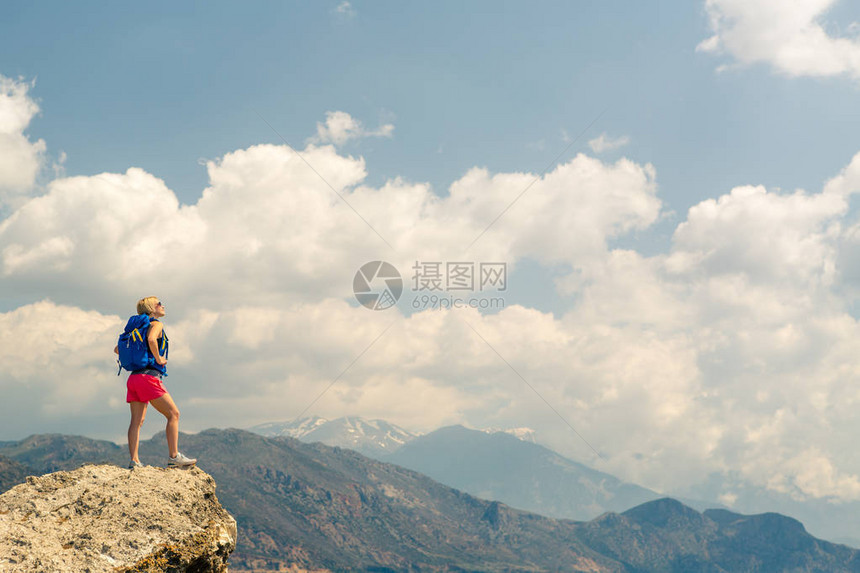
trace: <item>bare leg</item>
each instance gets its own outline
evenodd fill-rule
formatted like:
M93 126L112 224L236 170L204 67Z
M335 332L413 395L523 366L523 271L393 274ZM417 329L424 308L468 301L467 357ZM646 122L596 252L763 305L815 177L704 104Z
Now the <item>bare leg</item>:
M128 444L130 456L133 461L139 461L138 452L140 430L144 421L148 404L144 402L130 402L131 420L128 432Z
M168 444L169 452L169 457L176 457L178 453L178 438L179 420L180 412L169 393L165 394L149 403L167 418L166 436Z

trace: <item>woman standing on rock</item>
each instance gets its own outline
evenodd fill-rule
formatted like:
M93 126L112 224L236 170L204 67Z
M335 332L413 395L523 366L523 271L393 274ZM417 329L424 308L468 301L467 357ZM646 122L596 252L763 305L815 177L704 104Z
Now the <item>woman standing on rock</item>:
M167 420L166 434L169 452L168 467L185 467L195 465L196 459L186 457L178 451L179 410L172 398L163 385L162 378L167 375L168 340L160 319L166 315L165 307L157 297L152 296L141 299L137 304L137 315L130 318L124 333L140 332L145 333L148 353L147 367L132 371L127 382L127 402L130 406L131 420L128 432L128 443L131 460L129 470L144 465L139 461L138 452L140 430L144 421L148 404L152 404ZM119 355L119 345L113 350Z

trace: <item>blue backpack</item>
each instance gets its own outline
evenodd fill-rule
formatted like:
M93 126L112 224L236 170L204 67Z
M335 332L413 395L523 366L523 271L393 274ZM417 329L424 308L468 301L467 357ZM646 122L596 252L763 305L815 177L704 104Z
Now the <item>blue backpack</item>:
M151 353L148 346L147 337L150 325L150 317L146 314L141 314L130 317L123 333L119 335L118 346L118 362L120 367L118 371L118 376L122 369L133 371L149 368L155 364L154 358Z

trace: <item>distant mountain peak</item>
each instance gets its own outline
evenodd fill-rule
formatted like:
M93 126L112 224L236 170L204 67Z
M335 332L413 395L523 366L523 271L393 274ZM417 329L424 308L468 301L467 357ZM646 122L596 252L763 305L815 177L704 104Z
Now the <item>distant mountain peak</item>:
M464 435L468 434L479 433L491 435L502 434L509 435L525 442L536 444L536 430L526 427L515 427L511 428L493 427L478 428L470 427L460 424L455 424L442 427L432 433L440 432L446 434L460 434Z
M249 431L268 437L292 437L308 443L313 442L321 442L327 445L351 449L368 456L375 457L392 453L419 435L383 420L375 419L370 420L356 416L347 416L331 420L316 416L288 421L263 424L249 428Z
M678 501L672 498L665 497L644 503L624 512L623 515L640 523L647 523L659 527L664 527L692 522L699 523L704 519L702 514Z
M247 430L267 437L284 436L298 438L329 422L327 419L317 416L312 416L288 421L262 423Z
M537 443L536 438L536 433L534 429L525 427L501 428L497 427L491 427L480 430L488 434L503 433L511 435L523 441L531 443Z

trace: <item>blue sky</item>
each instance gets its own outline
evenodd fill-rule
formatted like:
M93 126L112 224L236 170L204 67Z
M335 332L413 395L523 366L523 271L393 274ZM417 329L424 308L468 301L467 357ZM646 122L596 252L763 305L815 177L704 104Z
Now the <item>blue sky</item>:
M342 2L192 3L169 7L169 17L151 7L119 4L54 5L48 17L43 8L26 2L7 5L0 38L0 72L37 81L32 94L42 107L28 130L33 138L43 138L54 161L64 151L66 175L86 175L138 166L164 180L183 203L194 204L208 183L204 161L258 142L301 146L329 110L344 110L368 126L394 123L394 137L348 142L343 151L365 157L369 167L367 183L378 185L398 176L414 182L429 182L440 196L471 167L540 173L581 133L559 162L589 150L588 141L601 133L631 139L625 148L604 155L655 164L660 196L671 216L646 231L617 239L615 245L652 253L666 249L675 226L690 206L742 184L763 184L769 188L817 190L852 157L860 126L856 82L834 79L787 78L757 67L718 73L715 68L727 59L694 51L708 32L707 10L699 2L544 2L537 8L521 2L419 3L383 2L343 6ZM557 313L569 304L553 288L554 271L524 259L511 296L517 301ZM855 16L846 1L835 6L833 22Z
M729 505L739 496L721 475L794 498L860 500L860 458L852 451L858 425L860 237L855 198L860 191L860 24L860 6L846 1L705 0L694 2L334 2L130 4L5 3L0 24L0 356L8 365L0 375L0 440L51 430L122 440L127 413L108 352L136 299L152 292L167 302L172 343L171 389L183 409L183 428L196 431L218 424L245 427L296 415L335 378L337 382L307 414L379 417L419 432L455 422L477 427L530 427L564 454L660 491L716 482L714 497ZM458 260L466 246L528 188L467 254L474 261L506 261L513 266L504 310L486 313L363 309L351 294L353 272L368 260L386 259L405 271L416 260ZM504 364L513 366L604 455L597 458ZM390 248L327 187L330 182L394 248ZM281 141L281 136L325 177L323 182ZM55 336L58 320L84 339Z
M632 138L623 154L657 166L661 197L680 214L697 202L743 183L814 190L851 158L860 120L854 112L857 85L843 79L784 78L759 67L716 73L725 58L695 52L696 45L710 33L704 5L694 2L610 2L546 2L536 7L520 2L356 3L345 13L337 13L337 2L231 3L190 3L164 11L135 5L55 4L50 11L30 3L7 3L0 38L0 67L7 77L35 78L42 112L28 129L33 137L46 139L51 155L65 150L67 175L88 174L139 166L165 180L184 202L193 204L206 184L206 171L198 162L253 143L281 141L256 115L263 115L292 145L301 145L328 110L344 110L370 126L392 121L396 126L394 138L353 143L346 151L364 156L372 168L369 182L377 184L396 176L431 183L440 195L471 166L539 173L566 145L561 130L574 137L605 110L599 121L570 149L565 158L588 149L587 140L601 133Z

